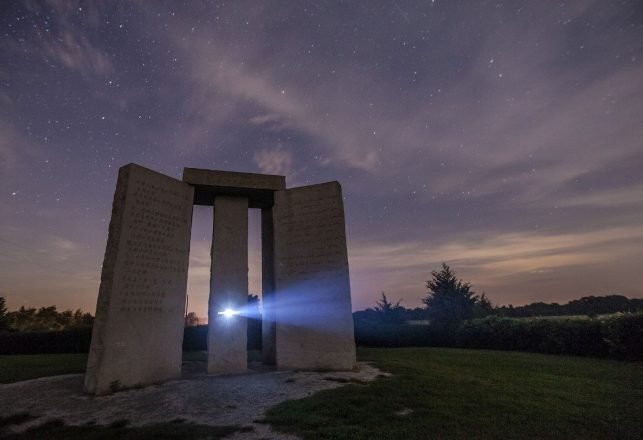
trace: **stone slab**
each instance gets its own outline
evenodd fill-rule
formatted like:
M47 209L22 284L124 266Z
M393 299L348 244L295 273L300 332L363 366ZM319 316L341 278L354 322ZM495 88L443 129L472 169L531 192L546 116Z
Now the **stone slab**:
M134 164L129 164L120 169L115 194L97 304L96 315L84 384L85 392L103 394L118 388L159 382L181 376L183 326L192 215L193 188L187 184Z
M218 313L228 308L242 312L247 311L248 297L248 199L241 197L217 196L214 201L213 229L210 292L208 318L208 374L229 374L245 372L247 368L247 318L242 314L230 317L223 316Z
M262 309L262 359L264 364L271 365L276 365L276 336L274 298L275 285L274 274L274 249L273 216L272 209L265 208L261 212L262 263L262 295L261 299Z
M248 198L250 208L270 208L273 203L273 193L277 190L285 189L286 185L284 176L251 173L234 172L191 168L184 168L183 175L183 181L195 187L195 193L194 204L199 205L213 205L215 197L219 195L239 196Z
M276 192L273 210L274 232L274 247L276 339L276 362L279 369L314 369L347 370L354 368L356 362L344 215L341 187L337 181L285 190Z

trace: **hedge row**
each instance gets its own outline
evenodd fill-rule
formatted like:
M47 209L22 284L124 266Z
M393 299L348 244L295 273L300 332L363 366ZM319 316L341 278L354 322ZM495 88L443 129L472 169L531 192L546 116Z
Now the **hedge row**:
M550 320L501 318L493 317L466 322L456 333L443 334L430 327L422 326L384 324L370 321L357 321L354 326L357 345L377 347L434 346L526 351L545 353L617 358L618 359L643 360L643 312L600 319L560 319ZM91 328L36 333L14 332L0 334L0 354L74 353L87 352L91 341ZM207 325L185 328L183 347L185 351L207 350ZM248 336L248 349L261 350L261 321L250 322Z
M79 353L88 352L91 340L92 328L78 328L59 331L33 332L16 332L0 333L0 354L38 354L61 353ZM207 326L186 327L184 331L183 346L183 351L207 351ZM261 320L249 320L248 329L248 350L261 350Z
M524 351L544 353L602 357L633 360L643 360L643 313L638 313L600 319L558 319L552 320L530 319L517 319L493 317L468 321L456 332L449 334L443 334L430 327L422 326L380 324L372 322L355 322L356 339L357 345L376 347L431 346L449 346L453 347Z
M33 332L18 332L0 333L0 354L39 354L62 353L79 353L88 352L91 340L92 328L79 328L59 331Z
M207 351L207 325L198 325L200 326L186 327L184 331L183 348L184 351ZM247 348L249 350L262 350L262 325L261 320L253 319L248 319Z

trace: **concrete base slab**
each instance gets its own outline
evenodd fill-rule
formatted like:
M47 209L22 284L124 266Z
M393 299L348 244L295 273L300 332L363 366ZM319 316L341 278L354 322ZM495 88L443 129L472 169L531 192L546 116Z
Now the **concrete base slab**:
M132 427L171 421L178 418L195 423L215 426L234 425L255 427L253 432L234 434L236 439L256 439L260 438L283 439L295 438L272 432L266 425L257 423L270 407L287 400L304 398L317 391L344 386L337 379L357 380L366 382L374 380L382 373L370 364L360 363L356 372L334 373L276 371L233 376L215 377L200 375L184 375L182 379L134 390L120 392L110 395L96 397L83 394L83 375L58 376L0 385L0 413L6 416L23 412L27 412L39 418L29 424L21 425L20 429L25 429L52 419L60 419L70 425L82 425L92 421L102 426L121 420L129 420Z

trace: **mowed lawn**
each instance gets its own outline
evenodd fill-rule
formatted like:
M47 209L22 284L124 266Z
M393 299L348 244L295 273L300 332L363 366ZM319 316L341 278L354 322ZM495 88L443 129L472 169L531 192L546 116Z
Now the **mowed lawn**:
M389 439L480 438L643 439L643 365L639 364L586 358L494 351L429 348L403 348L399 349L359 349L359 360L372 361L383 370L393 374L368 385L352 384L338 389L321 392L304 399L282 403L268 412L265 420L278 430L296 434L306 439Z
M67 374L84 373L87 361L87 354L81 353L71 353L69 354L49 354L27 355L0 355L0 383L8 383L47 376Z
M351 384L337 389L320 392L302 400L289 401L270 409L265 418L276 430L296 434L306 439L395 439L468 438L542 438L579 439L606 438L643 439L643 364L586 358L494 351L427 348L405 348L401 349L359 349L359 360L372 362L392 376L383 376L369 384ZM83 372L87 355L79 354L54 355L0 356L0 382L4 383L42 376ZM51 434L51 438L101 438L112 435L100 427L81 427L58 427L50 430L44 429L33 434ZM158 433L138 431L119 426L119 437L126 434L138 438L154 438ZM217 437L185 426L181 432L181 438ZM176 438L166 430L169 438Z

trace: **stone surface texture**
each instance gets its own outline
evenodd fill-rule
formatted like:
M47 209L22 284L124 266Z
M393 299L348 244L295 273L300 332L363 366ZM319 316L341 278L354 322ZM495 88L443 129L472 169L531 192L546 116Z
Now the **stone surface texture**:
M84 385L87 393L103 394L117 388L158 382L179 377L181 372L181 350L192 215L193 188L187 184L131 163L120 169L114 200L97 304L96 316Z
M102 426L127 419L133 427L182 419L190 422L215 426L252 426L254 431L232 435L233 439L290 439L297 438L271 431L269 425L258 422L270 407L287 400L304 398L318 391L339 387L354 381L365 384L376 379L380 375L386 375L370 364L359 363L356 371L327 373L282 371L254 372L250 374L212 377L201 373L184 374L181 379L139 389L119 392L111 395L94 397L82 394L82 375L64 375L31 380L10 384L0 384L0 412L5 416L26 412L39 418L20 426L20 431L53 419L60 419L71 425L82 425L91 421ZM204 367L199 366L197 371L203 371Z
M261 299L262 309L262 354L263 362L268 365L276 365L276 329L274 300L275 296L274 261L274 241L272 208L262 209L261 218L262 254L262 295Z
M183 181L192 185L201 185L219 187L224 187L243 188L265 190L276 190L285 189L285 176L263 174L247 173L203 169L191 168L184 168L183 175Z
M181 355L193 204L210 204L214 209L209 311L207 372L212 375L233 374L247 372L248 208L262 208L263 362L281 369L328 370L351 370L356 363L342 192L338 181L285 190L285 177L279 176L185 168L182 182L134 164L120 168L102 273L94 329L85 379L85 391L95 394L103 394L117 389L160 382L178 377L181 369ZM220 314L227 309L240 313L230 317Z
M242 314L229 317L218 314L226 309L241 311L247 310L248 297L248 199L241 197L217 196L214 201L214 218L211 260L211 272L208 320L208 373L213 374L228 374L244 372L247 368L247 318Z
M276 362L279 369L314 369L351 370L355 365L356 360L345 230L345 222L341 187L337 181L322 184L284 190L276 192L273 210L274 221L275 273Z
M245 173L185 168L183 174L183 181L194 186L195 190L194 205L213 206L215 197L223 195L248 198L249 208L272 208L274 191L285 188L285 176Z

